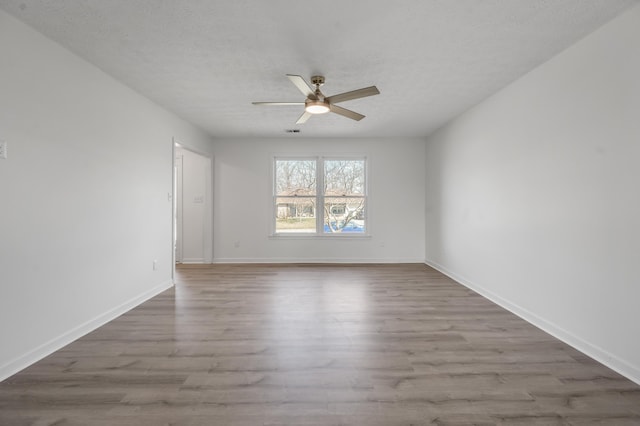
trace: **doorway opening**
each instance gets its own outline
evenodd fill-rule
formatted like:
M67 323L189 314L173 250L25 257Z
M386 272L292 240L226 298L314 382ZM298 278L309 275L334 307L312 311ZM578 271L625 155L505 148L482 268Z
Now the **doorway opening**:
M212 180L213 158L203 153L198 152L174 141L174 219L173 230L174 264L180 263L204 264L213 262L213 189Z

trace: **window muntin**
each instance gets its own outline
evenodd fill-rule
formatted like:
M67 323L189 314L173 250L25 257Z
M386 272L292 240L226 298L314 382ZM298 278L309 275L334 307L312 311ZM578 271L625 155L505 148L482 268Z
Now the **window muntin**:
M321 157L307 158L275 158L274 160L274 234L281 235L309 234L316 235L366 235L366 158L325 158Z

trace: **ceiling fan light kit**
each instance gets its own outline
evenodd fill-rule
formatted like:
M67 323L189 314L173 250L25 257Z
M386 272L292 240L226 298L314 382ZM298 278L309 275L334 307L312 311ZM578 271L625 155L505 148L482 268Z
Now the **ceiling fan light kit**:
M322 101L314 100L309 100L309 99L305 101L305 111L311 114L322 114L327 113L331 110L328 104Z
M365 116L356 112L334 105L337 103L379 94L379 90L374 86L343 93L327 97L320 91L320 86L324 85L325 79L323 76L311 76L311 82L316 88L311 87L301 76L288 74L287 76L290 80L306 97L305 102L253 102L254 105L268 105L272 106L299 105L304 105L304 112L295 124L301 124L305 122L313 115L323 114L332 112L360 122Z

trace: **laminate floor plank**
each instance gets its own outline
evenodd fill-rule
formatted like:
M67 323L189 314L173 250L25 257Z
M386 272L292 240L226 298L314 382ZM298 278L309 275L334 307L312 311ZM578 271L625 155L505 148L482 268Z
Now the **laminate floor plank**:
M640 387L616 373L425 265L191 265L178 267L176 286L0 383L0 426L83 425L187 425L270 425L460 426L465 425L640 425Z

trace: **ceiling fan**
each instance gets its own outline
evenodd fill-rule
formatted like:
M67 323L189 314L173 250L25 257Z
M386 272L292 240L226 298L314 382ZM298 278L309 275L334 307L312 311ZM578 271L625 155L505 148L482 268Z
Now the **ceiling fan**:
M306 122L312 115L332 112L357 121L362 120L365 116L356 112L341 107L336 105L337 103L379 94L379 90L374 86L364 88L327 97L320 91L320 87L324 84L325 80L324 76L311 76L311 82L315 87L315 89L311 86L299 75L286 74L289 79L306 97L305 102L253 102L254 105L284 106L299 105L304 106L304 112L297 121L296 124L301 124Z

